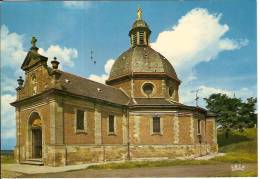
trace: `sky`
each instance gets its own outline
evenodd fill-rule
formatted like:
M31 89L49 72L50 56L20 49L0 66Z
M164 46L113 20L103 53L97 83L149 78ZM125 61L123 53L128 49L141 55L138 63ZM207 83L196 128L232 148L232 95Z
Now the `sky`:
M136 18L136 12L139 5L142 9L143 18L148 24L152 32L150 39L152 47L166 57L172 64L182 82L180 88L180 99L182 103L189 105L195 105L195 90L199 89L199 105L204 107L205 103L203 99L213 93L224 93L230 96L235 96L244 100L249 97L257 97L256 52L256 0L196 0L192 1L178 0L172 1L80 1L75 2L67 1L53 2L49 1L27 2L0 2L1 14L1 149L13 149L15 145L15 109L9 103L16 100L17 78L21 75L24 79L24 73L20 68L23 61L31 45L31 37L35 36L38 40L39 53L47 57L50 62L54 55L61 64L61 69L102 83L107 79L111 68L116 58L130 47L128 33ZM91 59L91 49L96 65Z

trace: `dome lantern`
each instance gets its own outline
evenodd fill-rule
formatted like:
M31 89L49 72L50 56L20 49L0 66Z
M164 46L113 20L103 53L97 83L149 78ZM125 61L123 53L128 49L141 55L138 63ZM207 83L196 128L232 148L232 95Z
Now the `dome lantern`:
M139 7L137 11L137 18L136 20L132 26L131 30L129 32L130 41L131 47L140 46L148 46L149 44L149 39L151 32L148 25L147 24L142 18L142 9Z

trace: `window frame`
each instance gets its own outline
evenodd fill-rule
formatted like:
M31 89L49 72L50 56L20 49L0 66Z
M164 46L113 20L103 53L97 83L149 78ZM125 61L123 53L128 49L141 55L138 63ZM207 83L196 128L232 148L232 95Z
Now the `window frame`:
M197 134L200 135L201 135L201 120L199 118L197 121Z
M153 133L161 133L161 129L160 118L159 116L154 116L153 119Z
M82 108L77 108L74 110L75 114L75 120L74 125L75 133L87 133L87 126L88 128L87 121L87 110L81 109ZM82 111L83 113L83 129L79 129L78 126L78 111Z
M114 114L109 114L107 118L107 131L108 135L116 135L116 130L117 132L116 127L116 115ZM113 131L110 131L110 123L111 125L110 121L110 117L113 116Z
M150 119L150 135L163 135L163 117L159 115L153 115ZM158 119L159 117L159 131L155 131L154 128L154 119L156 118Z
M156 88L155 90L155 85L151 82L147 81L149 82L144 82L141 87L141 90L144 95L145 96L149 98L149 97L153 96L153 94L157 93L155 92ZM146 91L148 90L144 89L148 87L151 87L151 92L149 93Z

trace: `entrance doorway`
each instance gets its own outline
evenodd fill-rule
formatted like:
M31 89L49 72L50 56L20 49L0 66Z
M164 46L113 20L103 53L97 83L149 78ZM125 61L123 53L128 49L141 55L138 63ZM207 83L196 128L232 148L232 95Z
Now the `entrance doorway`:
M41 128L32 128L32 157L35 158L42 158L42 132Z

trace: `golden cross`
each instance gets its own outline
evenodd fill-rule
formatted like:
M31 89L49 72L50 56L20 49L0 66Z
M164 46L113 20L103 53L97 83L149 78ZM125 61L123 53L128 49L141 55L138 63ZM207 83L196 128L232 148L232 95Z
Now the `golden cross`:
M37 39L33 36L31 41L32 47L36 47L36 45Z

